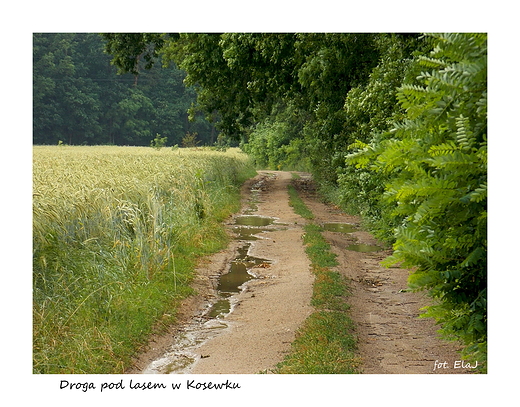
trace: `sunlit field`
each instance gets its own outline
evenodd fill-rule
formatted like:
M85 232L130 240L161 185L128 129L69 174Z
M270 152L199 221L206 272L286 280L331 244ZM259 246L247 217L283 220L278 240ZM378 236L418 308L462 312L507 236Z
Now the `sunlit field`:
M174 321L176 304L192 292L190 284L197 257L221 249L228 240L220 222L239 208L239 185L255 173L247 156L237 149L229 149L225 152L202 149L182 149L139 147L111 147L34 146L33 153L33 336L35 373L117 373L126 370L131 357L151 332Z

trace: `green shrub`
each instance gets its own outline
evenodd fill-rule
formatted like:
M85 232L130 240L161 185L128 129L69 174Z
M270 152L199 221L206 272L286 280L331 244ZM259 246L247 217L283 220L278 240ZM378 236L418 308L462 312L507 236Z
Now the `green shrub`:
M167 139L167 137L161 137L161 135L157 133L155 138L151 141L150 146L158 150L166 145Z
M386 178L384 197L386 216L393 217L395 243L393 256L387 260L386 265L402 261L404 266L417 267L409 281L414 289L428 289L435 303L428 307L424 315L435 318L442 326L442 332L446 337L462 341L465 346L463 356L480 362L485 366L487 335L487 81L487 36L483 34L434 34L427 37L432 41L433 50L429 56L421 55L415 58L416 67L422 70L417 84L404 84L396 95L406 114L403 120L396 123L389 137L376 143L362 145L362 150L348 159L348 164Z

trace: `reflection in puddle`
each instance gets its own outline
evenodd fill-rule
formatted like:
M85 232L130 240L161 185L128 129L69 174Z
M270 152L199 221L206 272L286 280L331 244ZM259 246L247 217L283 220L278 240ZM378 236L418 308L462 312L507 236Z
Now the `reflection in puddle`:
M247 254L250 246L249 243L239 249L237 257L232 263L228 272L220 276L217 288L219 299L211 308L208 314L209 317L216 318L226 315L231 311L230 297L242 291L243 284L256 277L252 273L251 269L255 266L270 263L270 260L250 256Z
M217 288L218 299L212 306L206 316L212 318L220 318L232 312L231 297L241 292L243 288L244 284L255 277L251 270L255 266L262 264L269 264L269 260L250 256L248 252L251 245L248 241L259 239L256 234L267 231L272 230L272 228L266 228L275 222L277 218L248 214L239 216L235 218L235 225L233 229L237 235L237 240L244 242L244 245L238 249L237 257L232 261L228 272L220 276ZM258 199L256 194L255 199Z
M383 250L383 248L378 246L362 244L354 244L346 247L347 250L353 251L366 253L370 252L374 252Z
M268 231L273 230L273 225L279 226L283 226L283 225L276 223L276 218L262 216L252 215L243 215L245 216L240 216L235 219L235 224L233 227L234 232L237 234L237 240L244 241L252 241L260 239L257 235L260 233Z
M211 308L207 315L211 318L216 318L223 315L230 313L231 309L231 305L229 299L221 299L216 302Z
M357 230L356 226L348 223L326 223L322 226L324 230L333 232L350 233L354 232Z
M263 226L267 226L271 224L276 220L275 218L255 215L245 215L241 216L238 216L235 221L235 225L250 226L260 227Z
M258 228L256 228L234 227L234 232L238 235L237 240L245 240L252 241L260 239L258 238L260 237L256 236L259 232L260 231L266 231L270 229L263 229L259 230Z

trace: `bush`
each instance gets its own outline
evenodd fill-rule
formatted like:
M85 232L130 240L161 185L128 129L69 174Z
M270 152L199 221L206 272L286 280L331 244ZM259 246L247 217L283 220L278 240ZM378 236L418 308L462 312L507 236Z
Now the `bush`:
M441 332L448 338L460 340L465 344L463 356L485 364L487 337L487 112L487 36L483 34L437 34L428 36L432 42L433 50L428 56L417 56L415 66L423 70L417 79L419 84L404 84L396 95L407 115L394 126L389 137L378 143L360 145L363 150L347 159L350 165L386 178L384 198L386 215L392 217L397 225L394 231L394 254L385 264L400 263L417 268L410 278L410 285L416 289L427 289L436 302L426 309L424 316L434 317L442 326Z

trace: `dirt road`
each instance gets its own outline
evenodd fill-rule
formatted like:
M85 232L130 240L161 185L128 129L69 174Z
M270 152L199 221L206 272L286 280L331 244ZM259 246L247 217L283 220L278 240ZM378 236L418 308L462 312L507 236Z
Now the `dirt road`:
M248 243L248 255L267 260L252 269L255 278L246 283L243 290L230 299L231 313L210 319L208 311L217 298L218 278L229 270L229 265L244 242L235 241L225 250L206 259L200 264L194 286L199 294L186 300L179 315L181 323L165 335L152 338L148 350L139 357L130 373L252 374L270 371L289 350L297 329L312 311L310 300L312 293L313 277L302 241L304 219L295 214L288 204L287 186L292 178L290 172L260 171L257 177L245 184L242 191L244 212L255 206L254 214L274 218L275 222L259 234L259 238ZM468 373L471 369L455 368L455 362L460 359L453 344L441 341L436 335L436 328L431 320L418 318L420 308L427 304L425 295L405 291L408 270L396 268L385 269L378 264L389 252L358 252L345 249L353 243L373 245L377 243L369 233L358 230L352 233L323 232L338 257L339 265L337 269L351 281L352 294L349 298L352 318L355 322L363 373ZM319 202L314 193L309 177L304 173L302 178L297 182L303 199L320 224L338 222L359 225L359 218L344 214L336 208ZM228 226L232 230L235 219L230 219Z

